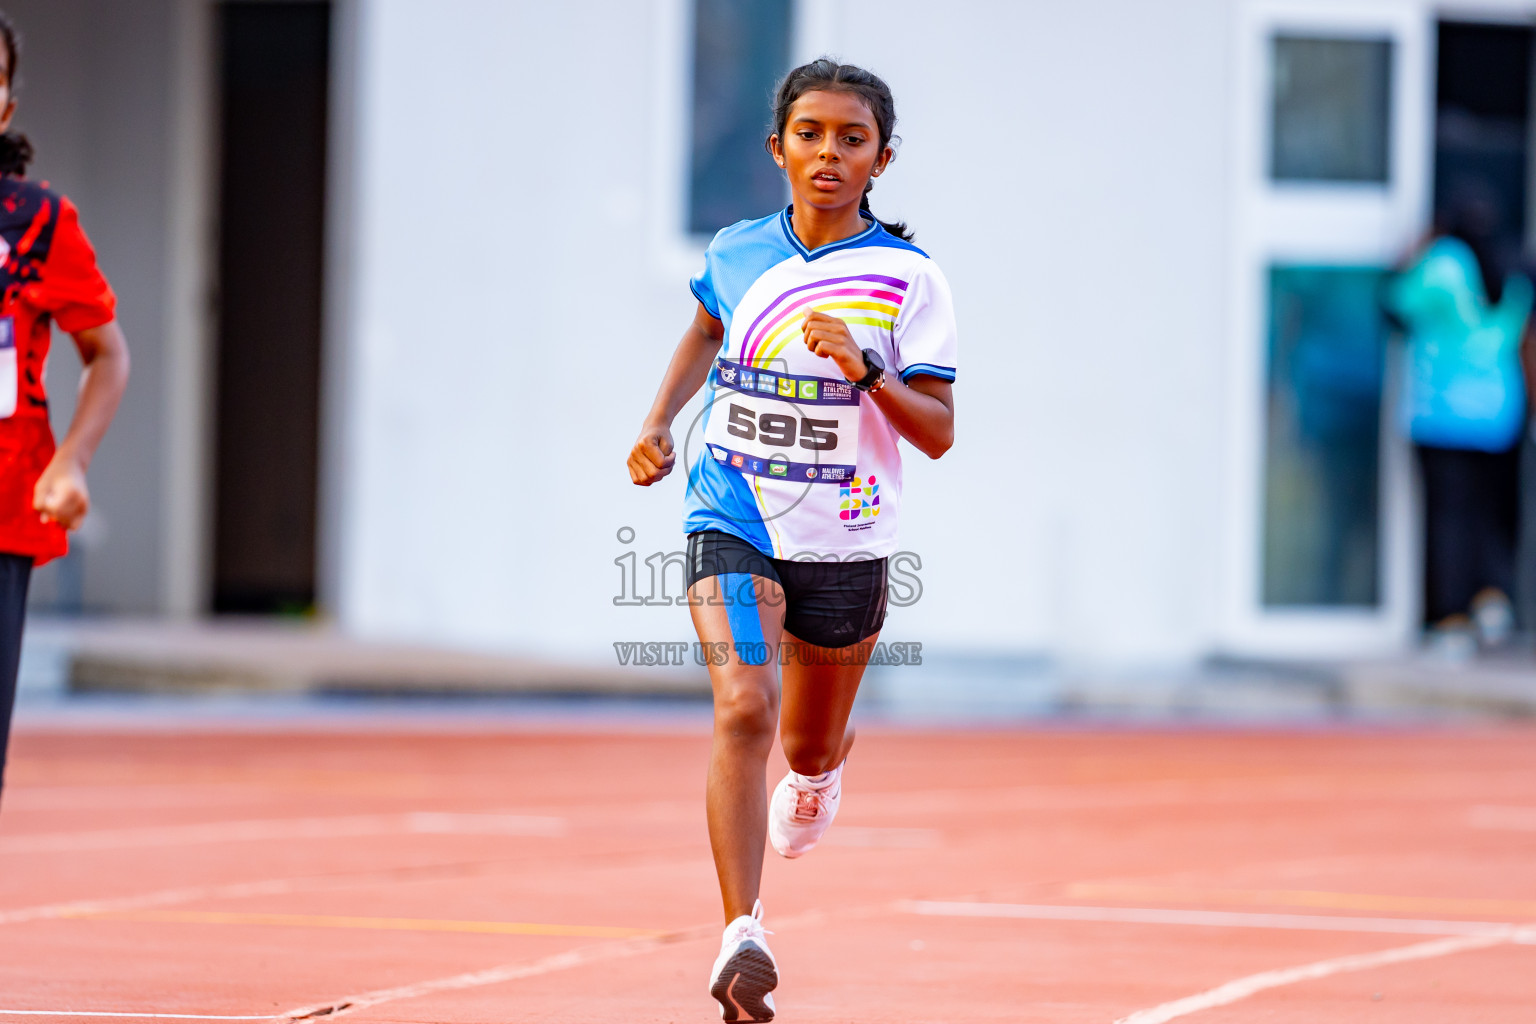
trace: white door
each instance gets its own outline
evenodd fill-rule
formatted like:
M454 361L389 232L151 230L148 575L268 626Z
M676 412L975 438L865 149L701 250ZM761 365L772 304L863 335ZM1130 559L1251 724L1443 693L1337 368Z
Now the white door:
M1401 649L1413 635L1419 612L1417 539L1408 450L1394 424L1394 356L1376 311L1375 291L1381 274L1396 262L1424 230L1429 214L1433 106L1432 17L1419 3L1308 3L1255 0L1240 5L1234 20L1234 193L1230 282L1222 642L1229 651L1256 655L1339 656Z

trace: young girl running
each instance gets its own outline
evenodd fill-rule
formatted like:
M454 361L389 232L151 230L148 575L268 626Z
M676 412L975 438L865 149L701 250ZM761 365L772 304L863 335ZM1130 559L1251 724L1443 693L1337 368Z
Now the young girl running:
M123 395L128 375L128 351L115 319L115 296L97 267L93 249L79 226L76 210L67 198L23 178L33 150L26 137L8 130L17 106L13 91L18 55L16 33L7 19L0 14L0 236L0 773L3 769L15 693L25 605L32 567L67 553L67 532L80 524L90 507L85 473ZM75 414L63 442L56 447L50 426L43 373L54 323L73 337L84 366Z
M822 59L792 70L778 89L767 148L789 179L793 203L783 211L719 231L691 288L699 303L627 463L633 482L648 486L668 475L677 459L670 423L707 379L712 389L696 459L689 470L685 520L691 614L704 650L720 652L710 666L716 720L705 802L727 925L709 986L725 1021L771 1021L778 967L765 942L759 893L765 838L786 858L812 850L837 813L845 760L854 738L847 724L869 650L884 622L887 597L886 557L895 551L901 484L900 436L933 459L952 446L956 334L946 280L902 225L876 221L865 196L893 159L894 102L886 84L870 72ZM791 769L767 800L765 772L776 724Z

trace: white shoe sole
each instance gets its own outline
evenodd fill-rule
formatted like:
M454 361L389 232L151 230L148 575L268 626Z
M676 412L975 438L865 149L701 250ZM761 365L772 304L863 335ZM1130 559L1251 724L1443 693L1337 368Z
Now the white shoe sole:
M722 1020L731 1024L759 1024L773 1020L775 1011L770 993L778 984L777 970L771 955L753 940L748 939L740 943L716 972L709 993L720 1003Z

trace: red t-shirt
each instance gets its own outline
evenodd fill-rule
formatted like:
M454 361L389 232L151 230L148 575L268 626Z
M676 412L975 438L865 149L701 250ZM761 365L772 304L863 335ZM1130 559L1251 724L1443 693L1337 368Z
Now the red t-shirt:
M44 375L53 322L70 334L96 327L115 319L116 297L98 268L92 246L80 227L74 205L44 185L5 175L0 178L0 330L0 415L0 441L0 552L32 556L38 565L68 552L67 532L53 523L44 523L33 506L33 488L56 449L49 421Z

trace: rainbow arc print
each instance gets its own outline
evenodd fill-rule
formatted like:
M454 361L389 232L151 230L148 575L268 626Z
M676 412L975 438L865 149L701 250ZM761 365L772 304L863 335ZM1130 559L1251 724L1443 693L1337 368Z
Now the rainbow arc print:
M779 355L792 339L800 336L800 325L804 316L813 310L837 316L845 322L892 330L908 284L899 278L867 274L849 277L831 278L790 289L770 302L743 335L740 361L753 367L766 366Z

